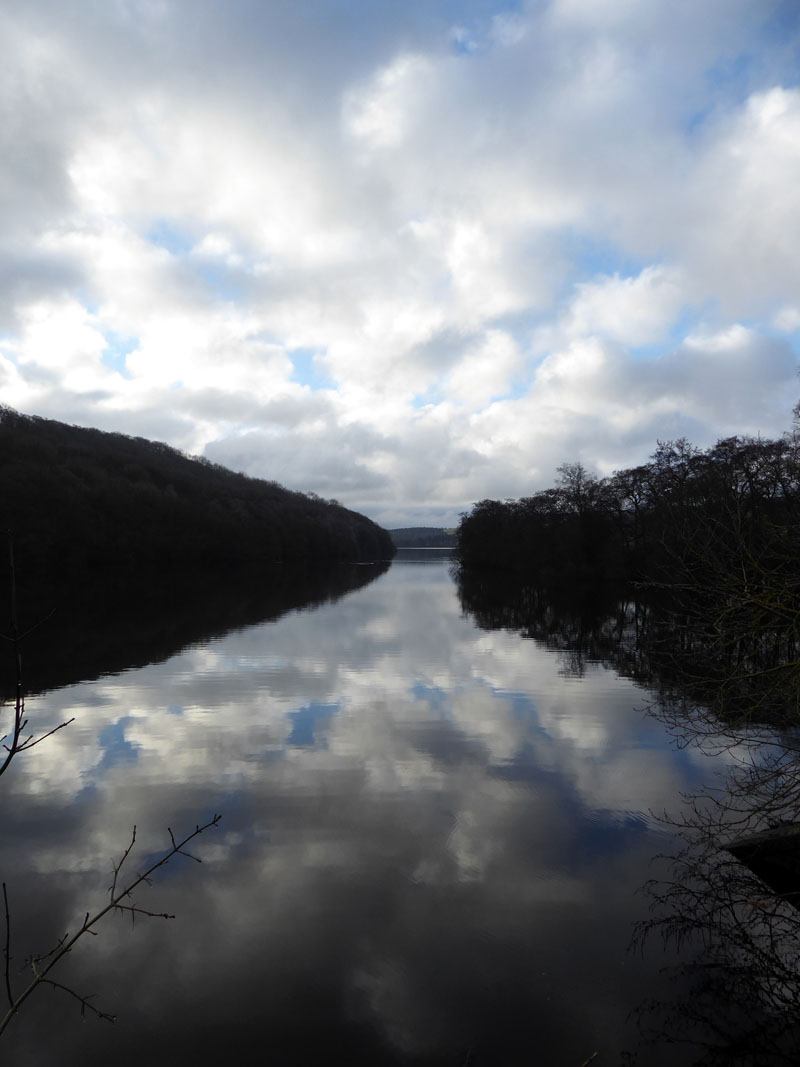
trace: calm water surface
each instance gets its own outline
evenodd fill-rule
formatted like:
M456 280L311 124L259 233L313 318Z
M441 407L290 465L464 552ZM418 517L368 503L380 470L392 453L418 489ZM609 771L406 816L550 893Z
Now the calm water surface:
M708 760L690 748L678 751L657 721L641 712L648 694L595 662L576 677L568 657L509 631L483 631L463 612L444 553L400 558L376 581L336 601L185 648L165 661L31 697L28 712L41 728L75 715L76 722L17 761L3 780L2 871L11 897L13 974L30 953L44 951L105 900L111 869L137 826L133 874L168 842L167 826L180 833L220 811L223 821L192 846L203 866L179 857L138 895L140 906L176 914L174 921L108 916L97 937L86 938L54 976L117 1015L116 1025L80 1016L80 1006L59 991L40 990L1 1041L11 1064L216 1063L238 1048L260 1048L259 1059L276 1064L564 1065L628 1063L640 1044L634 1010L645 997L662 995L661 954L628 952L632 923L648 909L640 890L652 855L671 846L670 834L649 813L675 807L680 793L709 778ZM642 1064L679 1064L685 1057L659 1044L637 1054Z

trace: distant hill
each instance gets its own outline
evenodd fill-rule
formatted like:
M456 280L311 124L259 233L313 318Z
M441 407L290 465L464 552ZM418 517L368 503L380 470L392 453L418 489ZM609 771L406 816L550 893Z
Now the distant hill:
M409 528L392 529L388 531L395 546L400 547L456 547L456 531L451 529L431 527L413 527Z
M277 484L237 474L201 458L190 457L162 443L63 424L53 420L23 415L0 405L0 530L12 529L18 565L49 571L102 564L223 564L295 560L362 561L390 558L395 552L389 533L362 515L312 494L290 491Z

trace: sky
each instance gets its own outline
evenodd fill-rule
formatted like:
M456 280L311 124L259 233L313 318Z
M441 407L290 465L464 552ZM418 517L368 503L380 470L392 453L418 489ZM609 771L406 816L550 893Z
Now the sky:
M24 413L159 440L246 473L341 501L387 526L450 525L478 499L524 496L553 484L558 464L579 461L599 476L643 462L660 441L684 437L704 448L731 434L777 435L789 428L800 389L800 12L796 0L112 0L0 0L0 402Z

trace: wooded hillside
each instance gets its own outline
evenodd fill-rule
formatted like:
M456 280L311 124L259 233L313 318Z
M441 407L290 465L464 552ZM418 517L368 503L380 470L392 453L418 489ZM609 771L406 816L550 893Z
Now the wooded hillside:
M367 518L334 502L230 471L205 459L187 456L165 444L29 416L0 405L0 529L13 531L19 565L51 571L104 564L214 564L305 559L359 561L391 558L395 551L388 533Z

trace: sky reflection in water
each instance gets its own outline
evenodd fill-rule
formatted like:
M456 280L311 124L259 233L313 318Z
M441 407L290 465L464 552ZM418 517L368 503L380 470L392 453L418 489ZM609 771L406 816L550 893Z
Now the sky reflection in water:
M316 1064L328 1059L367 1064L580 1064L597 1049L607 1064L638 1043L630 1012L644 996L658 993L660 960L628 954L631 925L647 908L636 892L648 875L647 860L670 840L652 817L709 774L706 760L690 750L676 752L659 723L641 713L647 694L599 665L590 665L581 679L570 676L560 655L508 631L482 632L462 612L447 565L398 563L372 584L338 601L188 648L168 661L39 696L28 708L41 726L75 715L76 722L18 762L3 782L5 813L1 859L13 906L15 967L27 952L44 950L103 898L112 865L137 823L143 858L166 844L168 824L179 833L221 810L224 822L195 842L203 867L179 859L141 898L142 905L176 913L176 921L108 919L99 936L80 946L58 976L120 1016L115 1026L79 1018L75 1004L53 992L40 991L4 1039L22 1064L211 1062L250 1039L276 1064ZM680 1063L665 1050L649 1050L642 1063Z

